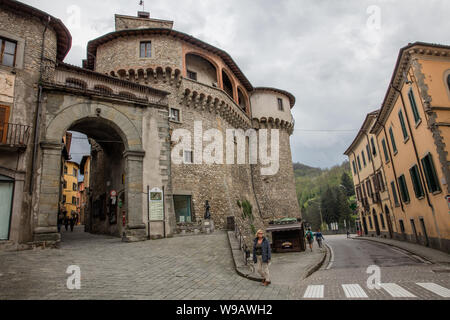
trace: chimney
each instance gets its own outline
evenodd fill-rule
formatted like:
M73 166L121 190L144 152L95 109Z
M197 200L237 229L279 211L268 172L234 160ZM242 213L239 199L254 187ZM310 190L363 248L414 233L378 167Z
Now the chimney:
M149 19L150 17L150 13L145 11L138 11L137 16L140 18L144 18Z

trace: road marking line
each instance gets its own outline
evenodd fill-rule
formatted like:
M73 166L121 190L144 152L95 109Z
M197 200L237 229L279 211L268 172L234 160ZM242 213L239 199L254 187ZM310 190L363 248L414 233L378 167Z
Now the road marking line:
M332 267L334 260L334 252L331 246L332 245L326 244L330 250L330 260L328 266L327 265L326 270L328 270Z
M324 296L324 285L309 285L306 290L304 294L304 298L323 298Z
M368 296L367 295L359 284L342 284L342 287L347 298L368 298Z
M434 283L415 283L418 285L426 289L427 290L432 292L440 296L445 298L449 298L450 296L450 290L446 288L441 286Z
M393 297L400 297L398 298L405 297L416 297L415 295L406 290L400 286L394 283L382 283L379 285Z

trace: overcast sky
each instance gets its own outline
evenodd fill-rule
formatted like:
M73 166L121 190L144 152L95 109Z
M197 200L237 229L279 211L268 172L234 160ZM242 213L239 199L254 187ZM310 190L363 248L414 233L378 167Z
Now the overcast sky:
M293 112L296 122L295 130L291 139L293 160L317 167L329 167L347 159L342 154L352 141L367 113L379 108L387 88L400 48L411 42L420 41L445 44L450 44L450 1L444 0L413 1L399 0L366 1L362 0L337 1L333 0L202 0L146 0L144 9L150 12L151 17L174 21L174 29L190 34L228 52L254 86L269 86L284 89L293 93L297 99ZM139 1L121 0L94 1L90 0L68 1L40 0L23 1L63 20L73 36L73 47L64 61L78 66L86 56L86 45L88 41L114 30L114 13L135 15L140 8Z

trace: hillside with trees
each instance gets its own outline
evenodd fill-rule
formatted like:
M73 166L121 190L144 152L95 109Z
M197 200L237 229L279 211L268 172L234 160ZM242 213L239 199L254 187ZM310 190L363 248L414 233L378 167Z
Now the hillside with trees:
M321 229L326 230L325 224L329 226L334 223L342 229L349 225L354 229L356 216L354 213L356 206L353 181L352 181L349 162L347 161L328 169L315 168L299 163L294 163L294 169L297 195L303 218L310 225L313 230ZM324 225L321 228L321 219Z

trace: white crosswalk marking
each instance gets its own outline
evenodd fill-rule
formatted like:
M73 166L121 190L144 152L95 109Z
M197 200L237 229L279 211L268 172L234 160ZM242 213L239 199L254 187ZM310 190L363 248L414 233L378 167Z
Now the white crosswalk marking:
M379 285L393 297L397 298L416 297L415 295L406 290L400 286L394 283L383 283Z
M344 291L347 298L368 298L368 296L367 295L359 284L342 284L342 287Z
M309 285L306 290L304 294L304 298L323 298L324 296L324 285Z
M446 298L450 298L450 290L446 288L441 286L434 283L415 283L418 285L426 289L427 290L432 292L442 297Z

